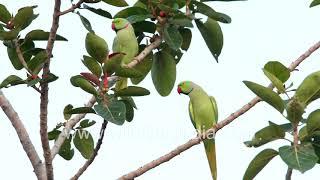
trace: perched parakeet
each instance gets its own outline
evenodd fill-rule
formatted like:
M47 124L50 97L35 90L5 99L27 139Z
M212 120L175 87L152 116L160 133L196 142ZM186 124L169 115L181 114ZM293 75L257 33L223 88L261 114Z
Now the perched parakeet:
M124 65L130 63L137 54L138 54L139 46L132 26L128 20L121 18L115 18L112 22L112 29L116 32L116 36L114 39L112 48L114 53L123 53L124 55L122 60L121 61L122 65ZM127 87L127 78L120 78L120 79L116 84L116 88L117 90L122 89Z
M179 94L183 94L188 95L190 99L189 104L189 114L193 125L197 131L203 133L205 132L216 124L218 119L218 111L216 102L214 97L210 96L198 85L190 81L184 81L179 84L177 90ZM211 138L211 139L204 139L204 145L211 172L212 178L215 180L217 179L216 155L215 148L215 140Z

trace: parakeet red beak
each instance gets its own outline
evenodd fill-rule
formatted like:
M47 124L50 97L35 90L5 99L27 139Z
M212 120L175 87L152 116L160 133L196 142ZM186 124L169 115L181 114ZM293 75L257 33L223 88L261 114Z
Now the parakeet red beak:
M181 88L178 86L177 91L180 95L182 92Z
M112 23L112 29L115 30L115 25L116 24Z

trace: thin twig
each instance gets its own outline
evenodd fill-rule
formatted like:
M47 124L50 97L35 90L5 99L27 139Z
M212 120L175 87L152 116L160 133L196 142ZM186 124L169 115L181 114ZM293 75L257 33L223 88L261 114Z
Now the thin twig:
M0 89L0 105L2 109L12 124L17 134L22 146L28 157L33 167L34 171L36 175L39 180L46 180L46 175L44 167L38 154L35 149L35 148L29 137L28 133L23 124L20 118L10 103L4 95L2 91Z
M288 167L285 180L291 180L292 174L293 169Z
M232 122L237 118L249 110L256 104L262 100L258 97L254 97L251 101L235 112L233 113L200 136L198 136L190 140L184 144L179 146L175 149L168 153L150 162L131 172L120 177L119 179L122 180L129 180L133 179L158 166L163 163L164 163L170 160L195 145L199 144L203 139L207 138L209 134L215 133L222 128ZM302 62L320 47L320 42L317 42L296 60L293 62L291 64L288 68L291 72L292 71ZM271 83L268 87L273 87Z
M75 9L79 8L84 1L85 0L79 0L76 4L72 4L72 6L68 9L64 11L62 11L57 15L60 16L61 16L74 11Z
M40 107L40 132L41 140L43 151L45 162L46 171L48 180L54 180L52 161L47 131L48 111L48 98L49 90L48 83L40 83L41 88ZM46 48L47 56L48 58L44 64L43 69L43 73L42 77L47 77L50 72L50 58L51 58L58 27L59 27L59 16L61 4L61 0L55 0L54 10L53 15L52 23Z
M54 146L52 147L51 152L52 159L58 154L59 150L61 147L66 138L69 136L71 130L80 120L84 118L86 114L79 114L68 120L64 128L55 142ZM156 40L145 48L139 55L134 58L135 59L126 66L130 67L133 67L143 60L146 56L152 52L152 50L156 48L161 44L162 40L160 37L158 38L156 38ZM91 107L95 104L96 100L93 96L85 106L86 107ZM116 82L116 81L118 77L116 76L111 76L108 80L114 82L112 83Z
M101 126L100 132L100 136L97 142L97 144L92 155L91 156L85 163L77 172L70 180L78 180L79 177L84 173L94 160L98 154L98 152L103 142L104 134L105 134L105 130L107 126L108 122L107 120L104 120Z

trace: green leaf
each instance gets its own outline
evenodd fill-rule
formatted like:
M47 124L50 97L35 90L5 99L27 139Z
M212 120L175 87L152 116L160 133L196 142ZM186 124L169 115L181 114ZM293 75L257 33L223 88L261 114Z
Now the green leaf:
M97 61L97 60L94 59L94 58L87 56L84 55L83 58L82 62L90 71L91 72L97 76L98 77L100 77L102 73L102 71L101 67Z
M310 8L316 6L320 4L320 0L313 0L311 4L310 3Z
M133 108L137 109L137 107L132 97L128 96L125 96L121 97L121 101L122 100L129 102Z
M90 107L80 107L78 108L67 109L63 112L66 114L84 114L91 113L95 114L95 111Z
M247 81L243 81L246 86L253 92L263 100L272 106L276 109L281 113L283 112L285 107L284 103L278 94L273 91L269 88L265 87L253 82Z
M210 18L208 18L206 22L207 23L204 23L199 20L195 20L197 26L204 40L212 55L213 55L217 62L218 62L218 57L221 53L223 45L223 35L222 31L218 22Z
M18 29L13 29L9 31L0 31L0 40L11 40L15 39L18 35L20 31L20 28L16 28Z
M11 20L11 15L10 13L7 9L3 4L0 4L0 21L6 24Z
M133 107L129 101L125 100L119 100L123 102L124 102L126 110L126 120L127 122L131 122L133 120L134 116L134 111Z
M164 29L164 39L165 41L172 49L177 50L181 47L183 39L179 32L177 28L171 25L166 25Z
M34 8L38 6L30 6L28 7L24 7L18 10L18 12L15 16L13 20L15 28L20 28L21 30L24 29L31 24L31 22L39 15L35 15L33 11Z
M64 142L60 148L59 153L60 156L66 160L71 160L73 158L74 154L74 150L75 149L71 148L71 143L72 137L70 134L69 138L66 138Z
M184 28L183 29L179 29L179 31L181 35L183 40L182 42L181 49L187 51L189 49L191 42L192 37L192 33L190 29Z
M142 96L149 95L150 93L150 91L144 88L135 86L128 86L127 88L121 89L115 92L115 96Z
M61 131L56 129L57 128L53 129L52 131L48 132L48 139L50 140L54 140L60 135Z
M267 77L277 89L280 93L285 93L285 89L283 85L282 81L279 80L276 76L264 69L263 70L264 73Z
M142 76L138 78L131 78L131 82L136 85L137 84L139 84L144 78L145 80L145 78L150 71L152 67L152 60L153 54L152 52L150 53L138 64L134 67L134 69L140 72L141 72Z
M28 62L27 61L27 66L34 74L38 74L42 68L43 65L48 58L46 51L41 51Z
M244 142L245 145L249 147L258 147L265 144L275 140L282 139L285 137L285 131L278 125L274 124L270 124L270 125L262 129L255 133L255 134L251 141L248 141Z
M93 31L92 26L90 22L87 18L83 16L78 12L76 13L78 14L81 21L83 25L89 32L94 33L94 29Z
M225 2L234 1L248 1L246 0L199 0L202 2L216 1L221 1Z
M51 33L38 29L37 30L33 30L26 34L25 38L26 40L41 41L47 41L49 37L49 34ZM56 35L56 39L54 40L59 41L67 41L67 39L59 35Z
M125 105L123 102L119 101L112 101L107 105L109 106L106 106L100 103L99 104L94 106L94 108L97 114L101 116L104 119L117 125L122 125L124 122L126 118L126 112Z
M174 59L171 55L164 51L158 51L154 56L153 63L151 71L152 79L154 85L158 93L162 96L168 96L172 90L173 89L176 78L176 64Z
M304 143L306 144L301 144L296 147L296 148L292 146L283 146L279 148L279 154L283 161L291 168L298 170L302 173L313 168L316 163L317 163L318 159L317 155L315 153L313 146L309 143Z
M218 21L224 23L231 23L231 19L228 15L221 13L217 12L214 10L209 6L201 2L195 1L197 0L193 0L190 2L196 6L196 7L195 11L204 15L208 16L208 18L210 18L216 21Z
M73 142L75 146L81 154L85 159L89 159L93 153L94 151L94 142L92 136L88 131L84 130L77 130L74 137Z
M150 14L149 11L143 8L137 7L129 7L127 8L122 10L115 15L114 14L114 18L125 18L135 15L148 15Z
M296 91L294 96L297 100L306 105L319 98L320 98L319 92L320 90L320 71L317 71L307 76L299 86Z
M287 105L286 109L287 113L287 119L291 122L296 124L302 120L302 116L304 112L304 105L297 100L296 98L292 98Z
M47 76L42 78L40 82L43 83L50 83L55 81L59 78L57 76L51 73L50 72Z
M91 121L88 119L84 119L86 120L82 120L80 123L80 128L87 128L92 126L97 122L93 120Z
M285 66L279 62L277 61L268 61L270 62L266 63L263 69L274 75L276 77L283 83L284 83L289 79L290 75L290 70Z
M118 66L116 66L114 70L115 70L115 75L122 77L133 78L140 78L144 75L141 72L133 68Z
M310 113L307 119L306 127L307 127L308 134L312 135L315 131L320 130L320 109L318 109Z
M101 0L104 2L111 5L119 7L123 7L128 6L128 5L125 0Z
M301 142L308 141L309 141L310 137L311 138L309 134L308 135L307 127L306 126L302 127L299 131L299 135L298 133L299 139Z
M85 46L88 53L91 56L95 59L99 61L97 62L103 63L109 53L108 45L104 39L93 33L88 33L86 36L85 42Z
M87 92L96 96L97 94L98 96L98 94L96 90L92 84L81 76L79 75L71 77L70 81L72 85L76 87L79 87L83 90Z
M282 128L283 131L288 132L292 132L293 130L292 124L290 123L286 123L282 124L279 124L281 125L276 124L277 125ZM275 124L276 123L274 123L270 121L269 120L269 125Z
M7 53L10 60L13 66L16 70L20 70L24 67L23 66L20 61L17 54L16 49L15 47L7 47ZM29 61L32 55L30 52L30 50L34 49L35 44L31 41L24 41L20 47L20 48L23 53L24 60L27 62Z
M105 73L107 72L108 74L112 74L115 70L116 69L120 67L121 65L122 59L124 56L124 54L120 53L114 53L116 54L112 54L112 56L107 59L104 63L103 68L103 72Z
M104 10L100 8L98 9L88 6L84 4L83 7L83 8L88 10L103 17L105 17L109 19L112 19L112 15L107 11Z
M39 83L41 80L40 78L34 78L36 79L32 79L27 82L27 87L33 86Z
M9 76L5 79L4 79L0 85L0 89L2 88L6 88L17 85L21 84L25 84L25 81L24 81L19 77L15 75L11 75Z
M71 104L67 104L69 105L66 105L63 111L64 118L65 120L69 120L71 117L73 115L67 112L73 109L73 106Z
M183 14L178 14L174 16L168 21L172 24L184 27L193 27L192 20L192 19L187 16Z
M245 180L249 180L254 179L255 176L271 161L274 157L278 155L278 153L276 150L270 149L265 149L255 156L255 157L250 163L244 175L243 179Z
M137 34L144 32L153 34L153 32L154 34L156 30L156 26L153 22L147 21L140 21L142 22L137 22L133 24L132 25L136 33L139 33Z
M139 22L141 22L148 18L154 17L150 14L147 15L134 15L127 17L127 20L132 24Z
M312 143L313 147L315 151L315 153L318 157L318 162L316 163L320 164L320 136L316 136L318 137L315 137Z

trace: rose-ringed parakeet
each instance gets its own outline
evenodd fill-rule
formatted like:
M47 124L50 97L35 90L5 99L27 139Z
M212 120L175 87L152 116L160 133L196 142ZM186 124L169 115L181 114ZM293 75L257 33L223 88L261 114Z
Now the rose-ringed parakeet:
M116 32L116 36L114 39L112 48L114 53L123 53L124 55L121 61L122 66L127 64L131 62L133 59L138 53L139 47L135 34L134 30L132 26L129 21L123 18L115 18L112 22L112 29ZM116 88L117 90L122 89L127 87L127 78L120 78L118 82L116 84Z
M190 81L184 81L179 84L177 90L179 94L183 94L188 95L190 99L189 104L189 114L193 125L197 131L202 133L213 127L217 123L218 117L218 111L216 102L214 97L210 96L198 85ZM217 179L216 155L215 148L215 140L211 138L209 139L204 139L204 145L211 172L212 178L215 180Z

